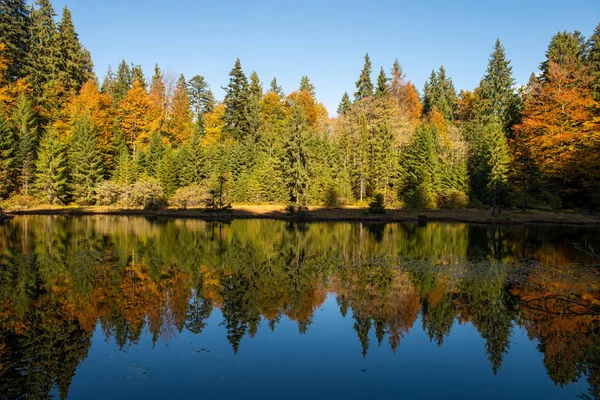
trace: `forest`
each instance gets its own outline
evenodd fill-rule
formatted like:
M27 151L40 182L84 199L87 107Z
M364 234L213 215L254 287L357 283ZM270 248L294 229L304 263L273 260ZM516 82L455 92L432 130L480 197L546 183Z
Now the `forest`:
M233 203L286 204L290 210L304 210L309 204L336 207L366 204L378 194L389 208L491 208L493 212L501 208L595 211L600 210L600 23L588 39L581 32L559 32L551 39L538 71L532 73L528 83L518 86L501 40L490 46L489 62L476 89L457 91L444 66L434 69L421 91L406 77L398 59L376 73L367 53L352 94L344 93L334 118L317 99L317 90L306 75L301 78L297 89L286 95L275 79L262 82L256 71L246 74L238 58L232 66L223 101L217 101L203 75L186 78L161 69L157 64L149 76L140 65L123 60L100 79L95 75L91 54L80 42L67 7L59 17L48 0L36 0L30 8L24 0L8 0L0 2L0 197L5 208L71 204L154 208L207 206L221 209Z

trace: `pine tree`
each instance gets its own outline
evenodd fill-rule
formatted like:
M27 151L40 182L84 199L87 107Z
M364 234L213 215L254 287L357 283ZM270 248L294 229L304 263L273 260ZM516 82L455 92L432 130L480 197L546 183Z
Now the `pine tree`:
M122 60L118 67L114 83L112 86L112 92L108 93L113 97L115 104L117 104L124 98L131 87L133 82L133 77L129 66L125 60Z
M288 194L288 200L290 204L301 209L307 207L307 188L309 179L307 165L307 159L308 155L307 144L309 129L307 120L303 110L299 105L294 105L291 111L291 115L286 126L283 152L282 167L282 173L284 177L284 181Z
M147 83L146 78L141 65L137 65L131 64L131 69L130 67L132 81L138 81L141 86L145 89L147 89Z
M213 94L208 84L203 76L199 75L196 75L190 79L188 83L188 94L192 108L197 119L200 119L206 113L213 112L215 101Z
M395 96L399 101L403 93L404 81L405 76L403 72L402 68L397 58L396 58L393 64L391 72L392 76L389 88L390 93Z
M233 68L229 74L230 78L228 86L224 88L225 92L224 105L225 105L224 126L224 130L233 138L237 140L244 140L250 133L249 119L248 114L249 89L247 79L243 72L239 58L237 58Z
M305 91L311 94L312 98L316 96L315 87L310 81L309 77L307 76L302 76L300 83L299 90L301 91Z
M179 168L180 172L180 181L183 186L188 186L192 184L199 184L203 182L207 175L205 166L206 158L201 139L201 133L197 130L195 130L190 141L183 146L180 151L180 155L181 163Z
M122 146L118 154L115 167L112 176L113 181L121 185L130 185L136 181L138 174L138 170L134 164L134 161L131 155L127 146Z
M375 97L383 97L387 96L389 92L389 88L388 83L389 79L386 76L383 67L381 67L377 82L377 87L375 93Z
M178 181L178 172L175 163L173 152L169 149L167 149L159 166L158 177L164 190L165 194L169 197L176 191L179 186Z
M281 86L279 85L278 84L277 79L274 77L270 83L270 88L269 90L277 94L280 98L280 99L284 99L285 98L285 94Z
M512 68L510 65L510 60L506 60L505 51L499 40L496 40L494 51L490 57L486 74L480 84L480 89L478 93L480 102L478 110L485 118L499 118L505 126L508 119L507 112L515 97L514 90L514 80L512 76Z
M338 115L344 115L350 109L352 104L348 95L347 92L345 92L340 103L339 103L337 111Z
M27 8L25 0L5 0L0 3L0 43L4 43L6 46L4 53L7 59L8 67L5 73L5 77L7 81L13 81L24 76L24 65L29 49L30 33L28 29L31 23L29 12Z
M373 85L371 79L371 75L372 69L370 59L368 53L365 56L365 63L362 71L360 75L359 79L356 83L357 90L354 96L357 102L365 98L373 97Z
M26 195L29 194L29 189L34 177L36 152L38 141L38 133L34 114L30 101L22 94L18 99L12 115L12 121L19 142L17 158L19 172L18 173L18 182L21 193Z
M257 143L259 140L260 116L259 117L260 109L260 102L262 98L263 94L263 89L259 78L257 73L254 70L250 77L250 82L249 91L250 93L247 114L248 113L250 131L253 139L253 143Z
M495 122L492 126L488 133L487 141L488 143L490 159L489 158L490 168L490 174L489 179L492 192L492 216L495 216L496 210L500 211L503 194L507 189L507 184L508 170L510 162L510 157L506 137L499 122Z
M428 114L435 110L439 111L447 122L453 122L458 108L458 98L451 79L447 76L444 68L442 65L437 72L433 71L425 85L423 96L423 113Z
M59 77L61 84L61 89L66 97L63 101L76 94L84 83L88 80L93 77L93 72L85 55L85 50L80 43L74 27L69 9L65 6L63 10L62 18L58 28L57 41L59 54L58 63Z
M102 93L111 95L113 93L115 82L115 75L112 69L111 65L109 65L101 86L101 91Z
M145 162L145 170L147 175L151 177L157 177L160 165L167 149L163 143L163 137L159 131L154 131L150 137L150 141Z
M67 193L67 162L65 154L65 148L52 128L48 128L45 133L40 142L39 155L36 164L36 168L34 188L36 193L49 204L63 203Z
M15 132L3 110L0 107L0 198L6 198L11 192L15 190L17 182L17 158L18 144Z
M88 113L76 119L73 123L72 135L69 152L70 187L70 191L76 201L85 204L93 204L95 200L95 187L102 181L104 176L103 161L102 157L97 148L97 137Z
M588 42L589 53L587 58L588 68L589 72L593 79L592 84L592 93L595 101L600 101L600 24L598 24L595 29L593 34L590 38Z

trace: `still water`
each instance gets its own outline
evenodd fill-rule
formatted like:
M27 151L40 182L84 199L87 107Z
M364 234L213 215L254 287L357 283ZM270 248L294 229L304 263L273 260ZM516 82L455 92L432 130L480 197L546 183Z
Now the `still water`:
M22 399L164 399L284 398L289 399L442 399L532 399L600 399L600 267L591 266L599 261L576 248L575 243L600 247L600 229L562 226L519 226L501 227L434 222L425 227L408 224L323 223L300 224L266 220L240 220L227 223L192 220L152 220L141 217L92 216L88 217L21 216L0 228L0 398Z

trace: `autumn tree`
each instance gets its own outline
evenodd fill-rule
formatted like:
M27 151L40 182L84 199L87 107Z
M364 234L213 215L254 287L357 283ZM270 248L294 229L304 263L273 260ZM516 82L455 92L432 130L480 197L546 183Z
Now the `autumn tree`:
M177 83L171 106L170 124L170 135L173 142L179 144L189 140L192 132L192 112L190 106L190 102L187 89L187 83L184 76L181 75Z
M138 81L134 81L131 87L127 92L124 98L120 101L119 106L120 127L126 139L128 146L132 149L137 146L144 146L148 143L151 132L151 128L150 121L156 120L150 115L151 106L148 94Z

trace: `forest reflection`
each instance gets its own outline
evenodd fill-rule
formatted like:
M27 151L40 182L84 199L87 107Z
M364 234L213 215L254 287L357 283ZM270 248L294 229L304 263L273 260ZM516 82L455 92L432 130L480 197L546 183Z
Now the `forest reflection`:
M185 329L201 335L213 310L219 308L233 352L238 353L242 338L254 336L264 320L273 331L284 317L296 322L301 335L309 330L315 313L330 293L337 301L341 315L350 316L365 358L371 346L387 346L395 353L402 341L419 320L431 341L442 347L454 324L471 323L483 337L491 370L496 374L510 349L512 329L519 327L538 343L548 374L556 384L564 385L582 378L589 380L591 397L600 397L600 273L589 257L574 248L573 243L592 243L598 236L595 228L540 226L494 227L459 224L430 224L424 228L408 224L322 223L301 224L263 220L240 220L227 223L192 220L151 220L139 217L59 217L20 217L0 229L0 398L46 398L54 386L65 398L77 366L86 358L94 331L100 326L106 338L114 340L121 349L137 343L147 331L154 342L176 336ZM378 343L370 343L373 332Z

